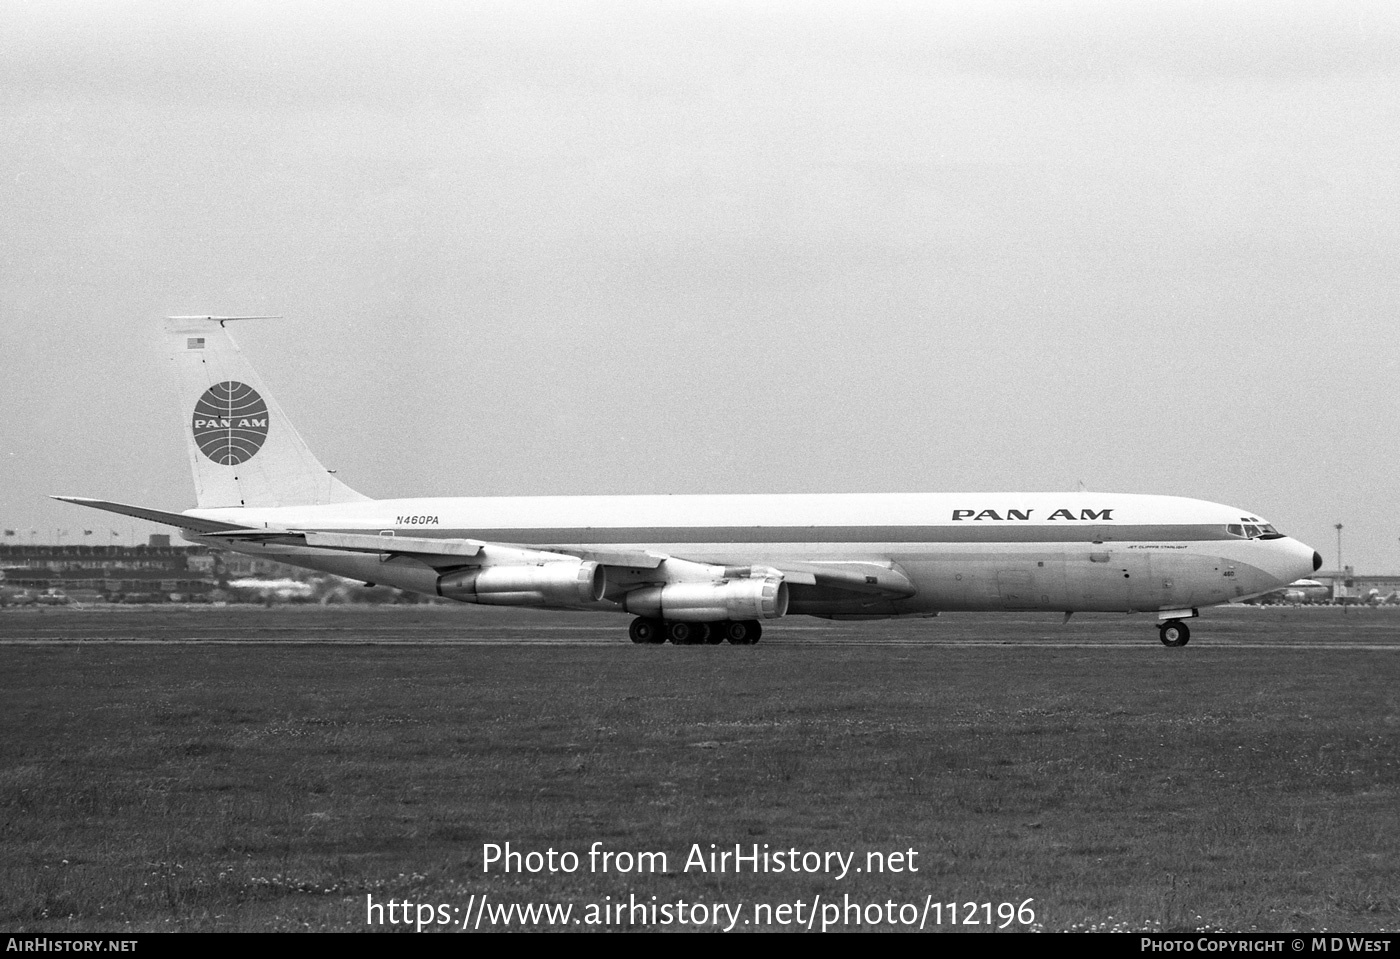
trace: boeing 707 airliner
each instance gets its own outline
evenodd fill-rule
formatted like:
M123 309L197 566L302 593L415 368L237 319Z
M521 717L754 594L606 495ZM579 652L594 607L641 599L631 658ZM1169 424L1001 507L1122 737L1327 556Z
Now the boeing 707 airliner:
M1198 608L1248 598L1282 587L1320 568L1321 556L1248 510L1171 496L1092 493L1017 493L666 495L370 499L342 483L316 459L229 335L226 317L170 317L166 326L169 361L180 387L185 439L196 487L197 507L177 513L65 495L58 499L171 525L188 540L399 589L477 604L630 613L632 641L747 645L759 640L763 622L797 614L848 620L932 616L945 611L1010 610L1154 613L1164 645L1185 646Z

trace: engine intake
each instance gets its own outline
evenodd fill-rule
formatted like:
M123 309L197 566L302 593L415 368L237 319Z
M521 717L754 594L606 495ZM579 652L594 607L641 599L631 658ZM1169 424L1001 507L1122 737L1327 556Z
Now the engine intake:
M489 605L536 607L575 607L601 601L606 588L606 570L595 562L551 562L538 565L499 565L462 570L440 576L436 588L437 594L456 601Z
M789 586L779 575L760 578L732 580L715 583L678 583L643 588L627 594L623 602L624 608L631 613L674 621L699 622L780 618L788 612Z

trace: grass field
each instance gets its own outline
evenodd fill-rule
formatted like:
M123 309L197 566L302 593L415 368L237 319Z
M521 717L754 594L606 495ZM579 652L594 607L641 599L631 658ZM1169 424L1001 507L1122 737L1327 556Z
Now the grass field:
M1388 610L1207 610L1186 649L1164 649L1145 617L951 616L915 623L778 622L757 647L632 647L622 619L519 614L473 609L230 609L3 610L0 621L0 928L8 931L366 929L366 896L466 908L484 893L493 903L643 901L825 903L1017 902L1032 899L1037 929L1400 930L1400 613ZM691 843L826 852L917 851L918 873L704 874L682 868ZM584 857L576 873L483 873L483 845L510 843L516 851L572 851ZM594 841L611 851L665 851L667 873L590 872L586 853Z

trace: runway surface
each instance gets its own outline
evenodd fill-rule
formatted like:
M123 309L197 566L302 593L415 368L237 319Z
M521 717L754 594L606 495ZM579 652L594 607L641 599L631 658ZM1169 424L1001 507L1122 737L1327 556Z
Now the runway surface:
M949 614L932 620L836 623L797 618L768 623L757 647L633 646L626 617L451 607L165 607L0 609L0 805L13 812L0 836L0 918L30 930L363 930L366 897L424 902L607 902L632 893L645 900L796 902L830 890L876 903L930 895L987 903L1033 899L1041 929L1396 929L1395 809L1400 783L1392 732L1400 721L1400 609L1204 609L1187 648L1164 648L1149 615ZM511 842L518 848L662 850L681 856L689 843L770 843L776 848L918 851L926 871L852 881L805 875L486 874L483 845Z
M461 646L632 647L625 634L629 617L603 614L560 613L453 606L276 606L164 606L134 607L93 605L52 608L23 607L0 610L0 647L64 644L191 645ZM968 647L1153 650L1162 648L1156 637L1156 621L1151 615L1079 614L1064 623L1062 613L950 613L936 618L904 621L831 622L798 617L767 623L758 649L798 647L939 648ZM1193 636L1188 652L1236 649L1347 650L1400 650L1400 608L1282 607L1226 607L1205 610L1190 623Z

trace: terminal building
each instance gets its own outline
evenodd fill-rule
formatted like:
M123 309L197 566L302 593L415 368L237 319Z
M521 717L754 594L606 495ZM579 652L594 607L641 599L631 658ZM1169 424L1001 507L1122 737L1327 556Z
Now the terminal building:
M1348 565L1341 570L1321 570L1309 578L1328 586L1330 601L1338 603L1353 603L1371 604L1400 602L1400 575L1372 575L1358 574Z
M306 571L263 559L199 546L172 546L168 535L157 534L145 546L113 546L10 544L0 545L0 602L110 601L115 602L205 602L233 578L267 576L298 578Z

